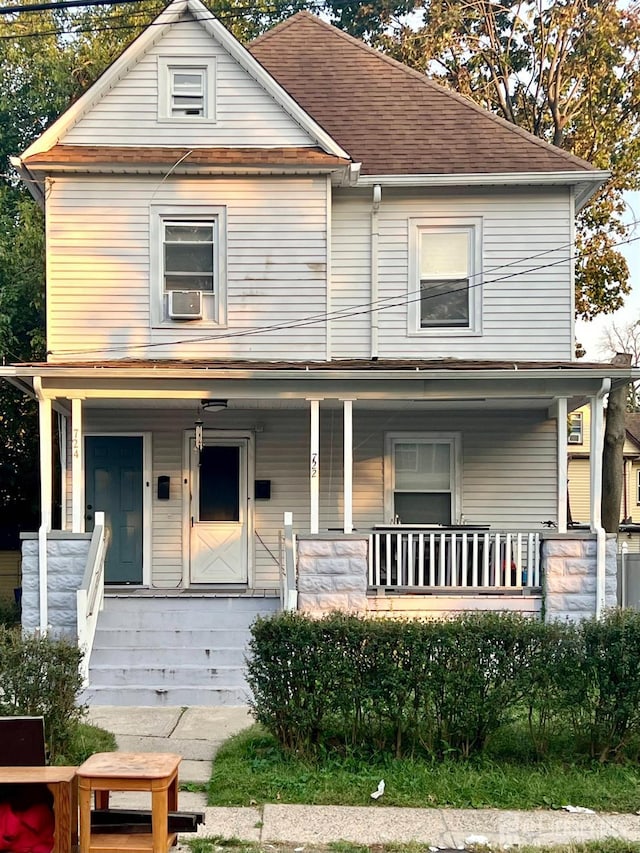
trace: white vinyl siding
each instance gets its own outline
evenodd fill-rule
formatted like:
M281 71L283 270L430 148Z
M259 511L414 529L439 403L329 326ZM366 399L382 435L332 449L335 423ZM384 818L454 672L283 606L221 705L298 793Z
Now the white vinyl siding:
M176 25L148 51L136 65L74 126L59 141L65 144L96 145L138 145L215 147L244 146L250 147L309 146L316 144L273 99L198 23L191 21ZM215 63L215 124L198 116L185 116L184 120L159 118L159 60L164 57L174 62L183 58L185 65L208 60Z
M572 358L571 198L567 188L446 191L429 188L409 190L383 188L378 215L379 243L378 263L379 285L379 357L446 357L504 359L564 360ZM423 329L417 337L408 335L409 228L411 218L482 218L482 273L481 336L471 336L441 329L434 335ZM332 281L332 306L355 313L332 322L332 353L335 358L369 354L371 317L370 302L371 190L334 190Z
M417 413L404 409L364 410L354 408L354 525L361 534L377 523L385 523L383 461L385 432L453 431L461 433L461 493L459 510L469 524L489 523L495 529L542 530L542 522L556 516L556 430L554 421L544 421L535 415L514 415L508 412L480 413ZM309 530L309 482L308 475L309 409L231 409L210 418L205 427L255 431L255 478L271 480L271 499L255 502L255 588L278 588L278 569L273 557L280 560L280 536L284 511L294 512L294 527L302 533ZM152 491L152 538L153 582L156 587L175 588L181 583L183 528L182 486L184 429L192 429L196 411L157 408L152 410L116 409L111 412L86 409L85 430L93 432L152 431L153 461ZM343 509L342 442L342 409L321 406L320 433L320 529L341 529ZM159 474L171 477L170 501L157 500L156 485Z
M295 327L308 316L326 313L327 183L323 177L182 179L137 178L119 179L106 177L93 179L65 178L55 180L48 202L47 224L48 258L48 342L54 360L112 357L195 358L204 357L323 358L327 348L324 323ZM237 336L215 338L226 330L209 329L211 340L189 340L204 337L199 322L185 322L164 328L151 328L150 207L173 209L182 205L188 208L224 206L226 211L226 327ZM247 333L281 324L292 327L276 331Z

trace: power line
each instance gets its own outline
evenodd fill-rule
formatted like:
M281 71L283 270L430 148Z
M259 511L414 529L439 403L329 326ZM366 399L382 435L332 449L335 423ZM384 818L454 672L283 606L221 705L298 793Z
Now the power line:
M41 38L62 35L76 35L84 33L92 33L129 31L156 26L166 26L166 23L153 20L113 26L72 25L67 28L62 28L24 33L18 32L0 35L0 40L13 40L31 38ZM229 13L212 13L213 17L222 23L241 20L247 13L256 12L255 7L236 7L233 14ZM288 3L280 7L274 6L260 11L260 15L270 13L277 15L290 8ZM212 20L209 16L205 17L194 16L188 19L182 19L172 22L172 26L183 24L189 24L194 21ZM112 19L121 19L128 16L122 15L112 16ZM147 10L143 10L139 14L145 14ZM161 9L165 7L157 7Z
M131 3L140 3L144 0L66 0L66 2L37 3L25 5L19 5L4 7L0 7L0 15L11 14L26 12L35 12L53 10L62 10L70 8L83 7L90 7L106 5L117 5Z
M414 290L404 296L391 296L384 299L326 313L311 315L289 323L278 323L267 326L170 341L114 347L48 351L57 356L101 353L129 352L133 350L148 350L175 345L203 343L300 328L329 321L364 315L407 305L419 301L459 291L453 290L426 297L421 290ZM484 278L475 283L469 283L469 289L493 284L508 280L518 276L533 273L575 260L581 256L571 255L524 270L519 269L501 276L488 280ZM567 246L557 248L491 269L508 269L544 254L561 250ZM629 239L617 242L613 246L629 244L640 240L640 235ZM482 273L476 273L469 278L481 277Z

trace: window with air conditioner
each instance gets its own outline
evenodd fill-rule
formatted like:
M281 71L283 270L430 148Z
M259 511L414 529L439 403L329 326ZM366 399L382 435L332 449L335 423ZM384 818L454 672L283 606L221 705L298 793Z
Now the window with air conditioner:
M482 247L481 220L477 218L465 219L409 219L409 232L408 331L409 335L431 336L446 335L476 335L481 333L482 279Z
M151 215L151 240L152 326L195 323L199 325L223 325L226 317L225 247L226 241L226 210L220 207L175 207L167 208L153 207Z
M583 444L583 414L580 412L574 412L569 414L568 419L568 444Z
M160 121L187 122L215 121L215 95L216 76L215 58L196 58L192 60L185 57L160 57L158 61L158 117Z

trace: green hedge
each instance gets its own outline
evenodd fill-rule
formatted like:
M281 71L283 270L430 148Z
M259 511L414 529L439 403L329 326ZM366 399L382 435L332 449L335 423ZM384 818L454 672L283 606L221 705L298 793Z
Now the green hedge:
M82 685L79 669L82 653L77 647L66 641L35 635L22 635L20 630L0 626L0 716L33 715L44 717L49 762L54 762L57 756L65 752L77 726L84 713L84 709L76 704Z
M371 749L399 756L418 752L432 756L455 755L466 757L482 752L489 738L515 719L526 719L534 753L544 756L551 738L559 731L572 731L576 751L584 748L603 761L620 756L640 731L640 613L612 610L603 620L549 625L514 614L470 613L446 620L425 622L374 619L336 614L317 621L294 613L256 621L252 629L248 674L256 719L272 732L285 749L312 756L325 749Z

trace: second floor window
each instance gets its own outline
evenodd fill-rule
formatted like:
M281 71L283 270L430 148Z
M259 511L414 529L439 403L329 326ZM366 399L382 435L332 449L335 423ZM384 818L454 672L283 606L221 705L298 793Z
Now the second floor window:
M472 265L470 254L470 234L468 229L439 230L421 230L419 251L420 321L420 328L439 327L459 327L468 328L470 319L469 304L470 269Z
M166 325L194 323L201 326L226 326L226 207L222 205L151 205L149 230L150 238L149 270L150 274L150 320L153 327Z
M164 220L163 256L164 260L163 268L165 292L176 290L214 292L215 288L215 280L216 224L215 220L194 222L174 220Z
M408 314L409 334L428 335L480 334L481 315L481 247L480 220L425 220L410 220L409 249L410 253Z

